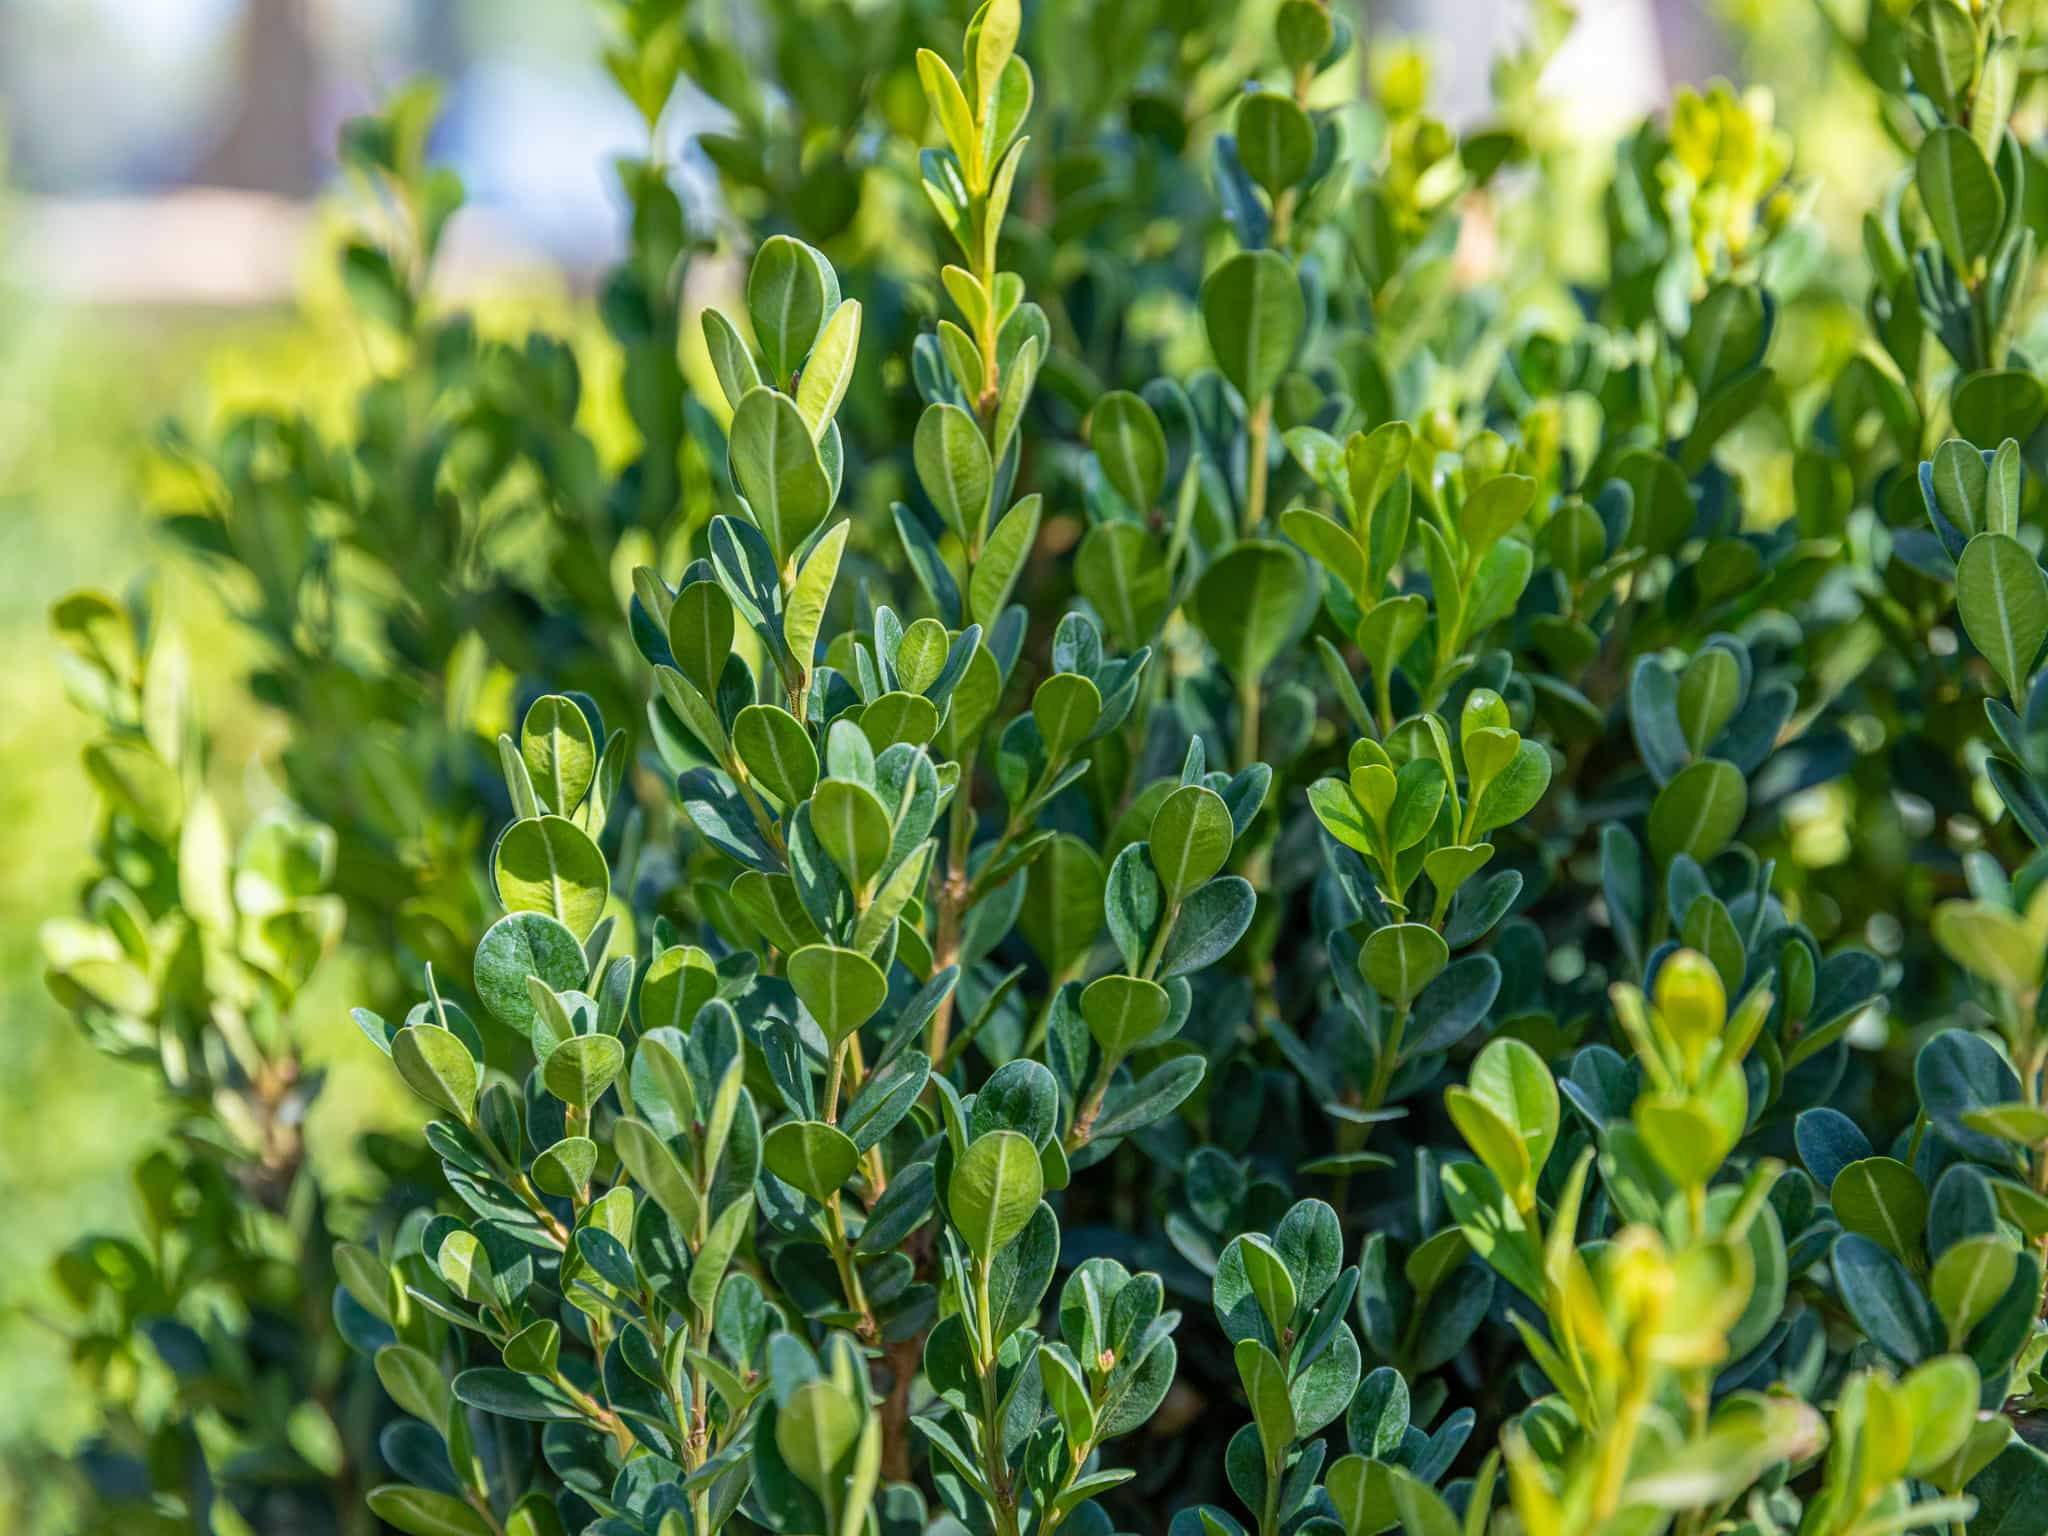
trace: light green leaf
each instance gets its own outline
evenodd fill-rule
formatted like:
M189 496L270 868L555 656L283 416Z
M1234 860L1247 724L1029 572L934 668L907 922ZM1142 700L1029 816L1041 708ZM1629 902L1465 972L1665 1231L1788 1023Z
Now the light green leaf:
M841 303L826 324L802 369L795 398L800 413L809 425L814 439L820 438L837 411L853 375L860 332L862 312L859 302L848 300Z
M731 745L753 780L769 791L784 807L792 807L809 796L817 780L818 758L808 732L793 716L776 705L747 705L734 719Z
M1209 565L1198 582L1192 606L1195 620L1216 651L1219 661L1230 677L1246 681L1258 678L1296 638L1309 615L1306 603L1312 592L1307 565L1292 547L1272 541L1243 540Z
M1292 360L1306 325L1306 307L1296 273L1284 257L1270 250L1241 251L1218 266L1203 283L1200 304L1211 348L1224 375L1251 406L1269 396Z
M1159 503L1167 471L1168 450L1164 432L1151 406L1138 394L1119 390L1104 395L1095 405L1089 420L1089 443L1108 483L1129 508L1143 516Z
M860 1157L853 1140L834 1126L820 1121L787 1121L770 1130L762 1146L764 1164L774 1175L822 1204L841 1188L852 1175Z
M864 888L879 873L890 850L892 833L889 815L874 792L863 785L845 779L828 779L817 785L811 801L811 824L820 842L856 891Z
M1220 796L1202 785L1185 785L1170 794L1154 814L1148 838L1154 868L1171 903L1177 904L1221 870L1230 853L1233 840L1233 826L1228 808Z
M2005 195L1982 149L1965 129L1946 124L1934 128L1922 141L1915 160L1915 186L1942 248L1956 269L1968 277L1979 260L1991 253L2005 217Z
M2048 582L2032 554L2012 536L1986 532L1969 540L1957 565L1958 610L1967 635L2000 676L2016 705L2021 699L2044 639L2048 637Z
M481 1068L460 1039L448 1030L435 1025L418 1025L400 1029L392 1039L392 1057L401 1076L412 1089L430 1103L451 1112L466 1122L473 1118Z
M1705 759L1683 768L1659 794L1652 805L1648 822L1649 843L1658 862L1666 865L1681 853L1704 863L1719 853L1733 838L1747 810L1747 784L1733 764L1717 759Z
M976 1139L959 1158L947 1186L947 1208L953 1224L975 1257L985 1261L1007 1246L1025 1227L1043 1197L1043 1173L1037 1149L1029 1138L1010 1130L995 1130Z
M805 947L789 957L787 972L790 983L834 1047L874 1016L888 997L887 980L873 961L856 951L819 944Z
M509 910L538 912L556 919L581 941L595 928L609 897L610 873L600 850L586 831L561 815L513 822L499 841L492 864L499 898Z
M735 411L729 433L728 447L731 472L755 523L767 540L778 566L784 567L829 514L833 497L831 484L808 424L792 399L777 391L764 388L746 394Z
M1155 982L1121 975L1109 975L1092 982L1081 994L1080 1011L1091 1033L1104 1052L1120 1059L1164 1024L1171 1006L1167 991Z
M1384 998L1397 1007L1405 1008L1448 964L1448 948L1440 934L1424 923L1395 923L1372 931L1363 945L1360 964L1365 977Z
M913 455L918 477L946 525L971 549L979 547L986 522L993 477L988 447L975 420L963 409L941 401L928 406L920 418L914 435Z

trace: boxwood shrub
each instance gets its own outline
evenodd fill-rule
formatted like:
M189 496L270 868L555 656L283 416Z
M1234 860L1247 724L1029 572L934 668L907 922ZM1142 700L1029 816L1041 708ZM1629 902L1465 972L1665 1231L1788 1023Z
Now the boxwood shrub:
M80 1241L57 1265L104 1413L76 1489L103 1529L589 1536L1107 1536L1533 1536L2048 1531L2048 1463L2034 1447L2048 1231L2048 695L2039 236L2048 208L2032 9L1921 0L1830 22L1900 153L1849 250L1832 248L1769 97L1716 83L1623 137L1605 173L1591 263L1557 237L1571 177L1540 79L1571 18L1554 2L1496 59L1493 115L1462 135L1431 115L1420 59L1324 2L760 4L743 28L670 0L615 0L605 62L651 146L617 165L626 247L595 301L603 337L497 336L437 297L433 257L462 189L428 154L435 97L415 86L343 135L360 218L339 260L376 366L341 427L282 411L168 436L168 530L215 572L259 650L247 690L284 719L279 803L238 824L215 795L173 620L142 591L57 605L102 811L93 879L45 935L51 986L101 1048L160 1072L181 1121L138 1170L139 1228ZM304 1002L309 978L344 950L360 1037L424 1106L417 1129L363 1137L369 1193L307 1155L303 1129L343 1022ZM719 188L692 198L662 147L684 90L725 112L694 146Z

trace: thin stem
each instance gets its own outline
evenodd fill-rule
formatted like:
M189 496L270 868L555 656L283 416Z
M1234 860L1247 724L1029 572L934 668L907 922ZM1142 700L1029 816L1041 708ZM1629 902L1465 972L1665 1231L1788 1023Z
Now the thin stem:
M1166 943L1177 919L1179 902L1170 903L1162 918L1139 973L1141 979L1151 979L1161 961Z
M1104 1051L1096 1074L1088 1093L1077 1111L1073 1125L1065 1141L1065 1150L1071 1154L1087 1143L1091 1137L1093 1124L1098 1117L1117 1068L1123 1060L1122 1054Z
M831 1056L825 1088L824 1107L824 1120L827 1125L836 1125L838 1107L848 1050L851 1040L850 1035L847 1040L843 1040L834 1049Z
M880 1339L880 1328L867 1302L853 1255L853 1250L845 1231L841 1208L842 1195L836 1191L826 1205L830 1246L838 1273L850 1307L860 1314L859 1332L871 1342Z
M1247 492L1242 523L1242 535L1248 539L1257 535L1265 519L1269 477L1269 445L1273 416L1273 403L1269 395L1260 399L1252 409L1248 426Z
M947 867L935 900L938 914L933 951L934 969L942 970L958 962L961 922L971 887L966 867L973 829L971 796L974 779L973 752L962 764L961 777L949 810ZM934 1012L928 1028L927 1055L934 1063L945 1059L954 1004L951 990Z
M1009 1470L1004 1451L997 1378L997 1353L989 1283L989 1262L978 1259L973 1264L977 1318L976 1359L982 1405L982 1446L985 1477L995 1497L993 1513L1000 1536L1018 1536L1015 1496L1010 1487Z
M1239 678L1238 687L1239 712L1236 757L1237 767L1242 770L1259 759L1262 699L1262 691L1258 676Z

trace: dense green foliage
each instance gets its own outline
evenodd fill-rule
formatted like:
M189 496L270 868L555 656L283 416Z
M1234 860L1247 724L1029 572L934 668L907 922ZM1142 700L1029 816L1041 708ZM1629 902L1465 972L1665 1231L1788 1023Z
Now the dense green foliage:
M742 48L681 4L632 0L606 62L655 142L685 75L733 117L703 144L743 238L731 301L686 316L683 277L707 242L657 157L623 163L628 252L600 297L634 449L600 452L568 343L491 340L432 300L432 257L460 190L425 157L432 97L411 91L343 142L375 215L342 254L351 293L386 360L342 440L276 414L191 445L171 527L222 573L268 658L249 685L287 718L289 815L230 830L209 792L177 647L147 601L76 595L55 616L102 734L85 765L105 804L99 877L46 938L52 986L109 1053L154 1062L184 1110L183 1135L143 1166L144 1239L93 1238L61 1265L109 1411L87 1461L106 1527L493 1536L1169 1530L1183 1536L2032 1531L2048 1526L2048 1462L2016 1431L2047 1392L2048 1072L2048 580L2040 561L2048 448L2036 240L2048 217L2037 42L2020 7L1878 4L1845 34L1904 153L1849 278L1823 248L1767 100L1715 86L1623 140L1603 198L1604 268L1561 275L1533 235L1557 166L1534 81L1569 19L1555 6L1497 66L1498 121L1460 139L1430 116L1414 61L1396 55L1357 101L1358 41L1324 0L1260 7L987 1L970 18L769 4ZM305 977L338 944L361 959L360 1031L433 1115L418 1138L368 1141L382 1196L337 1206L303 1156ZM918 182L888 242L855 238L865 176ZM1821 373L1798 336L1858 300L1863 344Z

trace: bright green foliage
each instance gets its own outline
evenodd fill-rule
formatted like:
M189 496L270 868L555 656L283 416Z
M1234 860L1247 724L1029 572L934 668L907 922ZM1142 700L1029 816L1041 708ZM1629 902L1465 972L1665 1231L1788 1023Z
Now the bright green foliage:
M623 3L608 66L653 133L685 76L733 114L703 145L741 240L738 281L685 324L679 276L694 237L660 164L628 165L632 242L603 300L636 443L614 464L583 433L567 349L482 342L423 286L453 189L422 160L423 96L350 131L350 156L401 226L346 256L359 303L398 347L346 445L275 420L231 432L180 529L254 579L293 795L339 834L266 818L230 853L149 622L91 596L57 613L105 732L86 764L107 805L106 876L50 938L53 985L110 1049L159 1061L190 1105L220 1214L270 1169L264 1116L296 1079L282 1020L343 916L370 990L356 1021L432 1118L380 1204L293 1228L310 1366L239 1371L249 1401L109 1419L109 1441L194 1444L210 1412L257 1436L259 1404L333 1400L332 1328L362 1360L340 1466L304 1465L405 1533L1172 1536L1842 1536L2039 1521L2048 1463L2011 1425L2048 1406L2047 1203L2048 579L2039 560L2048 451L2035 254L2047 169L2029 138L2041 51L2019 9L1924 0L1834 19L1900 142L1900 183L1866 218L1860 264L1828 254L1766 100L1713 85L1622 140L1601 200L1607 260L1558 276L1530 231L1565 185L1534 87L1569 18L1553 5L1497 67L1498 119L1462 138L1428 113L1424 72L1397 50L1369 71L1341 7L984 2L970 18L777 2L729 36L705 7ZM100 1244L66 1260L101 1350L176 1354L156 1314L187 1305L116 1281L160 1261ZM893 190L886 250L863 238L862 180ZM1853 356L1802 356L1825 322L1858 330ZM160 1508L197 1507L158 1456ZM707 399L682 384L701 338Z

